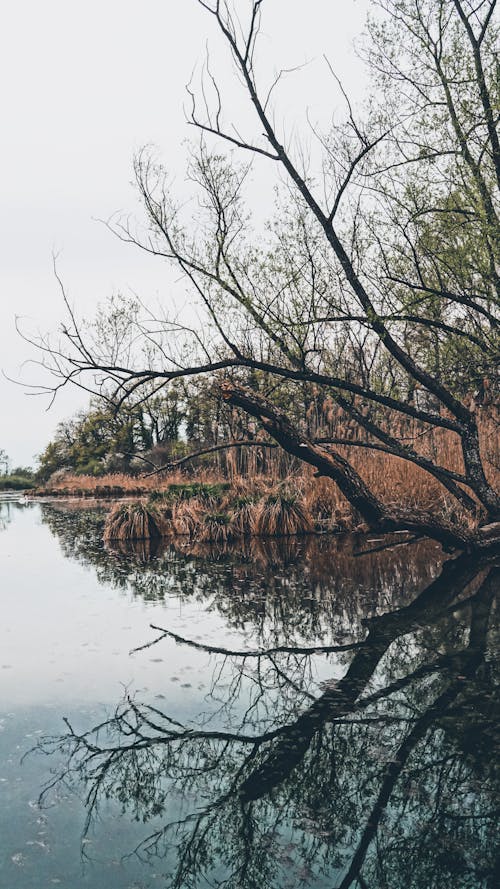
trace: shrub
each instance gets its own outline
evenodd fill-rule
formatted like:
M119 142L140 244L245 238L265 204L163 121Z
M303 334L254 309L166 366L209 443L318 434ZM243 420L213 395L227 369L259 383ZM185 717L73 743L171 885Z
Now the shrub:
M0 491L7 491L11 490L16 491L30 489L35 486L32 478L13 474L14 475L0 476Z

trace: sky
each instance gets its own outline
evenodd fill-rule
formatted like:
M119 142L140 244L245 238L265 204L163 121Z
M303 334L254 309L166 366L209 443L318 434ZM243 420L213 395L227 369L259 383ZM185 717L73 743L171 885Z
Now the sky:
M12 465L31 465L52 437L58 423L86 405L87 397L73 386L61 392L49 410L49 397L34 394L33 386L53 383L37 363L40 354L16 332L16 322L29 337L57 330L63 314L60 291L53 272L53 254L68 296L79 316L92 318L97 306L115 293L138 293L147 303L173 299L174 280L156 260L118 241L101 222L121 209L141 217L132 181L132 157L144 145L152 146L182 188L188 140L196 137L186 122L186 86L196 66L202 65L208 43L217 77L225 88L227 115L238 114L251 134L254 121L233 85L231 64L209 15L193 0L88 0L84 3L64 0L19 0L3 7L0 55L2 139L0 143L0 446L10 455ZM276 69L302 65L276 96L287 129L302 131L306 114L324 124L336 102L331 79L326 75L325 53L355 100L366 90L366 77L352 44L361 34L370 0L268 0L264 0L262 30L258 61L263 82L270 82ZM248 0L233 0L243 16ZM267 197L264 172L261 198Z

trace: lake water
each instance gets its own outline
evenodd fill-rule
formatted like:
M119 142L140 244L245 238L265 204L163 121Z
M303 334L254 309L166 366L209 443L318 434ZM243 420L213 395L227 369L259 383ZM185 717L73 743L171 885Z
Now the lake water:
M232 549L178 546L106 549L101 541L105 508L0 500L0 571L2 618L0 637L0 889L145 889L153 887L368 889L492 889L500 883L498 765L498 675L494 658L499 564L446 555L433 543L352 535L269 542L254 540Z

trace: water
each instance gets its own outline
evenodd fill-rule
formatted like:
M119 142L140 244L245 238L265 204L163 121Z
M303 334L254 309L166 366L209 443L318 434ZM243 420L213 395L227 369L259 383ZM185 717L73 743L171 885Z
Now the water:
M358 537L246 543L239 551L164 546L155 552L145 544L125 551L104 549L101 540L103 509L3 501L0 505L1 624L0 637L0 879L1 889L190 887L360 889L493 888L499 879L497 733L498 691L494 652L498 568L492 559L479 565L466 556L444 561L439 548L430 542Z

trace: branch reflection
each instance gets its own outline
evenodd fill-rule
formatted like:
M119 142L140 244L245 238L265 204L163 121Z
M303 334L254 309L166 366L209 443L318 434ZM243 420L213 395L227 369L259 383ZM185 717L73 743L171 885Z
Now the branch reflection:
M147 540L105 548L102 544L102 529L106 513L104 509L84 509L80 506L42 504L42 517L60 543L64 555L94 570L99 581L134 595L147 602L161 603L173 597L182 602L198 602L217 610L233 629L248 630L265 645L314 640L364 638L363 618L409 601L439 573L443 558L440 546L426 539L403 544L405 537L396 535L383 541L356 535L327 536L270 540L254 538L241 541L236 546L216 547L205 544L192 545L180 538L175 544Z
M240 651L182 638L159 626L149 645L161 646L169 635L179 644L204 648L216 658L212 693L222 701L219 710L186 723L149 702L127 694L107 720L83 732L68 724L64 735L40 742L42 752L64 754L64 768L44 790L49 799L61 782L86 788L87 831L105 800L115 800L127 814L149 825L135 853L143 858L164 858L165 885L182 889L207 885L232 889L300 886L373 889L432 889L445 886L492 889L499 874L494 844L498 817L498 770L494 760L500 743L494 725L500 697L491 657L500 569L493 559L481 562L462 556L446 562L416 595L396 588L389 609L377 604L350 639L336 637L336 608L330 609L326 623L318 616L303 629L315 607L304 608L304 589L293 590L294 561L287 565L290 589L280 627L270 634L249 594L230 604L227 583L216 588L216 602L238 621L252 613L259 627L257 647ZM306 577L312 591L320 583L317 553ZM346 666L340 680L327 678L334 656ZM137 564L152 565L139 553ZM400 557L403 571L408 552Z

